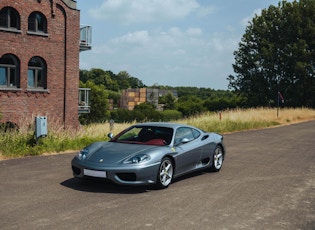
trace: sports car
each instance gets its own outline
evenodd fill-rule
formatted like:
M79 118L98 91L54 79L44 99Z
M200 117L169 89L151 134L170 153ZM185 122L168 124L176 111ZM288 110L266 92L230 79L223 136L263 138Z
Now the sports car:
M80 178L87 177L105 178L122 185L145 185L154 184L159 188L167 188L171 183L173 179L182 175L198 170L206 169L217 172L221 170L225 155L225 149L223 141L223 136L212 132L207 132L192 126L181 124L162 122L152 122L148 123L135 124L121 132L115 136L111 133L109 134L110 140L102 142L96 142L82 149L73 159L71 163L74 177Z

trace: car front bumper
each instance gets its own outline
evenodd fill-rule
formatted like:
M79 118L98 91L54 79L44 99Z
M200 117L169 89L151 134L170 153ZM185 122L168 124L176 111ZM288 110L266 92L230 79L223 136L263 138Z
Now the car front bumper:
M127 164L120 166L113 166L98 164L92 164L88 162L83 160L79 160L76 156L71 162L73 174L74 177L81 178L86 177L105 178L110 180L117 184L126 185L144 185L155 184L156 182L160 162L155 163L151 164L144 163L136 164Z

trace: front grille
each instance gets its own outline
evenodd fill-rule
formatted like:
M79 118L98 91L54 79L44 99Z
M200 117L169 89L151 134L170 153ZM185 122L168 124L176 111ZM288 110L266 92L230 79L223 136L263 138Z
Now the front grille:
M80 175L81 173L81 172L80 168L73 166L72 165L72 169L75 175Z
M136 181L136 174L134 173L117 173L117 177L118 176L120 180L127 181Z

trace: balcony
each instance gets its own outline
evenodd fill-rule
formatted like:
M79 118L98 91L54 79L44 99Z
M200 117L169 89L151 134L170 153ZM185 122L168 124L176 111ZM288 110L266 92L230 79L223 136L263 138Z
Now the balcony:
M79 94L78 105L79 115L82 114L86 113L90 113L89 99L90 91L92 89L88 88L79 88Z
M91 47L92 41L92 27L90 26L85 25L81 25L80 28L80 52L83 51L91 50L92 46Z

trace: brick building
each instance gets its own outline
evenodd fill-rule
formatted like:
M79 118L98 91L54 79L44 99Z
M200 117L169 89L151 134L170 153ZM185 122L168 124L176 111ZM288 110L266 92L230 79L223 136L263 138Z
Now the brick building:
M1 122L12 122L19 126L26 122L33 122L35 116L47 116L49 124L55 123L64 126L65 128L78 126L78 105L79 71L80 33L80 12L76 7L76 1L72 0L0 0L0 104ZM88 42L84 39L84 43Z

